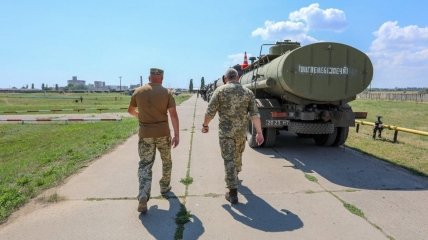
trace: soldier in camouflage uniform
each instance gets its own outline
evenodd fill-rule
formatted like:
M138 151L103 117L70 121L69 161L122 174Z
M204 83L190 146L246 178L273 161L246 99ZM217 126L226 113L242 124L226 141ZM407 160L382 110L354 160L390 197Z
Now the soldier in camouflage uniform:
M238 202L237 190L238 184L237 174L241 167L240 158L244 149L246 138L246 130L248 122L248 114L257 131L256 140L259 145L263 143L264 139L262 133L259 113L255 101L254 95L249 89L242 87L239 81L238 73L234 68L229 68L225 74L225 78L226 84L219 87L215 90L209 104L205 115L202 132L206 134L209 130L208 124L214 117L217 111L219 114L219 140L223 161L224 159L226 185L229 191L226 195L226 199L233 204Z
M175 101L170 91L162 86L163 76L163 70L155 68L151 68L150 71L149 83L136 89L133 94L127 111L132 115L138 118L140 127L139 130L139 137L138 150L140 158L138 171L139 187L138 201L139 199L138 211L143 213L147 212L147 202L150 198L152 175L152 168L155 158L157 148L159 152L162 160L162 177L160 181L161 194L165 194L171 190L170 184L172 164L171 157L171 146L176 147L179 143L179 123ZM175 136L171 139L167 113L169 113Z

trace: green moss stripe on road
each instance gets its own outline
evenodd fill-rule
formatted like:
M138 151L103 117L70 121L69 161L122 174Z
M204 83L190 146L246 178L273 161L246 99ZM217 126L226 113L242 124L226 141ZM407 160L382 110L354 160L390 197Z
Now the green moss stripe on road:
M196 110L197 102L199 98L197 98L195 102L193 114L192 128L191 132L190 145L188 157L186 176L180 181L185 185L185 194L183 198L183 203L181 204L180 211L177 213L176 218L176 222L177 226L175 234L175 238L176 240L183 239L184 227L185 224L190 221L191 213L187 210L186 205L187 198L188 194L188 189L191 184L192 184L193 180L193 179L190 174L190 170L192 155L193 138L195 131L195 124Z

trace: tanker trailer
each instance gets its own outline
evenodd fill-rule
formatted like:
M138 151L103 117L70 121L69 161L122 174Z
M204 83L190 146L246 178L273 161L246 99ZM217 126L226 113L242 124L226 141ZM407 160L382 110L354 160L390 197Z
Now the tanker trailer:
M225 81L224 76L221 77L213 81L213 83L206 85L208 86L207 88L208 96L206 100L207 101L209 102L213 93L214 92L216 88L220 87L220 86L225 84ZM238 64L232 67L238 71L238 75L241 76L242 74L241 65Z
M269 54L261 55L263 44L260 51L260 57L246 68L240 78L240 83L254 92L261 117L261 121L265 139L263 146L268 147L275 145L277 134L279 130L289 131L303 137L313 138L316 144L322 146L340 146L346 141L350 126L355 126L356 115L347 103L355 99L357 94L365 90L372 80L373 72L373 66L368 56L359 50L345 44L330 42L315 43L301 47L299 42L291 42L287 41L270 44ZM257 147L255 140L255 130L249 120L247 132L247 141L251 147ZM358 118L365 118L364 113L362 113Z
M209 102L216 88L216 84L218 80L216 80L212 83L207 85L207 86L206 99L207 97L206 101Z

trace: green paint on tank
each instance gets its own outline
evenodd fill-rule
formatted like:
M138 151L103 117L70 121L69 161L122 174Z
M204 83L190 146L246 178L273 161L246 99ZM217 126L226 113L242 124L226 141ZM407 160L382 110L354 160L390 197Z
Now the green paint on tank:
M294 42L278 42L269 53L274 53L263 57L250 66L246 72L240 77L241 84L252 89L258 89L276 97L285 98L289 93L299 98L321 102L329 102L340 101L354 98L357 94L365 90L369 85L372 80L373 74L373 66L369 58L366 54L355 48L344 44L331 42L324 42L316 43L300 47ZM289 47L279 45L286 45L294 44ZM253 79L257 79L256 83Z

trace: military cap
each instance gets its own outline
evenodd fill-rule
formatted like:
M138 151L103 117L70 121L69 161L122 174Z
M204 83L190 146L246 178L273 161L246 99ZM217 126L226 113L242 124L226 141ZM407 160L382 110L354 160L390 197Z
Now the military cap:
M164 71L162 69L154 68L150 68L150 74L159 75L163 75Z

